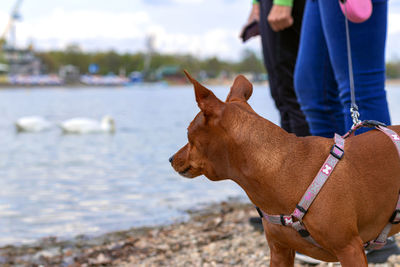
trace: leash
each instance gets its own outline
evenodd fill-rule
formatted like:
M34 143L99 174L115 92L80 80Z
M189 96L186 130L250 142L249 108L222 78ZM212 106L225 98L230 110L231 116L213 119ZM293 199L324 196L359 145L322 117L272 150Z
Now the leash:
M350 85L351 101L351 105L350 109L351 115L353 122L353 126L352 128L361 123L359 119L360 114L359 113L355 98L354 77L353 71L351 49L349 27L347 9L346 0L339 0L344 4L345 18L346 37L347 51L348 63L349 79Z
M351 104L350 111L353 123L351 129L342 137L346 138L354 133L358 129L362 127L373 128L380 127L386 127L386 124L378 121L372 120L359 121L360 114L356 103L355 94L354 76L352 60L351 45L350 38L349 23L347 5L344 4L348 1L346 0L339 0L343 5L345 21L347 54L348 62L349 79L351 98Z

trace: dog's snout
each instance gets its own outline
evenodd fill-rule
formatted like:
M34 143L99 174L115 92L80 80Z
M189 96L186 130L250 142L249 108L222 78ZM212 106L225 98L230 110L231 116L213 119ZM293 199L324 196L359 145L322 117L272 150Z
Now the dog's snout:
M169 159L169 161L171 164L174 158L174 155L172 155Z

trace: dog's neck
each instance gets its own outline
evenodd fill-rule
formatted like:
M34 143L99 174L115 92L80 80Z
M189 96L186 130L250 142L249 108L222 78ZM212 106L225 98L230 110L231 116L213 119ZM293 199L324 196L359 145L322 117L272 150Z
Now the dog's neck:
M233 170L229 175L229 179L233 180L243 188L253 203L261 208L266 212L273 213L291 212L297 202L301 196L286 193L291 191L290 188L301 188L306 187L309 181L306 177L303 182L297 175L298 170L294 169L293 166L299 166L297 160L304 156L305 149L304 138L300 138L288 133L274 124L258 116L251 119L243 120L240 128L240 132L233 130L233 143L226 146L232 148L229 166L235 166Z

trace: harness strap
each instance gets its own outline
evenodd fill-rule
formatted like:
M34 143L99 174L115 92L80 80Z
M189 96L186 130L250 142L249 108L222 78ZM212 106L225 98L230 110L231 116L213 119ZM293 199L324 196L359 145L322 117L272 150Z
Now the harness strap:
M300 236L304 238L304 239L318 247L321 247L312 237L305 227L303 223L299 221L298 221L294 223L293 223L292 227L300 234Z
M269 215L260 209L261 208L256 207L257 210L260 216L260 217L265 219L269 222L271 223L280 225L285 226L292 226L293 222L292 217L291 215Z
M292 215L300 221L302 221L303 217L307 212L312 203L333 171L336 165L343 156L344 154L344 144L345 140L339 135L335 133L335 143L332 148L330 154L324 163L316 176L308 188L294 211Z
M312 203L327 180L338 162L342 158L344 154L344 144L345 140L339 135L335 134L335 143L332 148L328 157L311 184L306 191L301 200L294 211L291 215L270 215L258 208L257 209L261 217L267 220L268 222L284 226L291 226L305 239L320 248L320 246L311 236L307 230L302 222L302 219L307 212ZM298 220L295 223L293 220L294 218Z
M293 218L292 215L269 215L267 214L257 207L256 208L259 212L260 216L265 219L269 222L273 224L276 224L284 226L290 226L296 230L300 235L302 237L309 242L313 244L318 247L320 247L320 245L312 238L310 234L305 227L303 223L299 221L293 222Z
M399 135L395 132L386 127L379 125L380 126L376 126L375 128L386 134L388 136L389 136L395 145L397 149L400 158L400 139Z
M268 222L284 226L290 226L294 229L306 240L318 247L320 246L311 236L303 224L302 220L314 200L333 171L337 163L344 156L344 145L345 139L353 134L356 129L363 127L374 127L389 136L395 145L400 158L400 138L398 134L387 128L381 123L373 121L366 121L353 126L351 130L342 137L336 134L335 135L335 143L332 148L329 155L316 176L291 215L269 215L257 207L260 216L268 221ZM394 213L391 217L389 223L384 228L377 238L364 244L364 249L379 249L384 246L393 224L400 224L400 193L399 196ZM297 218L297 222L293 220Z
M371 249L377 250L375 249L380 249L386 244L387 240L387 238L390 232L393 225L394 224L399 224L400 222L400 194L396 205L396 209L392 215L390 219L388 224L386 224L386 225L382 231L376 239L368 242L364 244L364 248L367 249Z
M396 209L392 215L390 219L390 223L393 224L399 224L400 222L400 195L399 193L398 203L397 201Z
M379 235L375 240L367 242L364 246L365 249L379 249L383 247L386 243L387 238L390 232L393 225L393 224L397 224L400 223L400 193L399 196L396 206L396 208L390 219L388 224L387 224ZM389 136L395 145L396 149L400 157L400 138L398 134L386 127L384 127L380 125L374 127Z

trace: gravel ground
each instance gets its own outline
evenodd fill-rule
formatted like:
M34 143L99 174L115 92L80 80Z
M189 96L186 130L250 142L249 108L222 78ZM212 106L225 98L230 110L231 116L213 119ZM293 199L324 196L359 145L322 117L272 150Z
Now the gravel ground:
M34 244L23 246L9 246L0 248L0 266L70 266L74 267L83 266L191 266L269 266L269 250L263 233L254 229L248 222L249 217L258 216L252 205L234 202L222 203L210 206L198 211L191 211L191 219L186 222L151 228L134 228L127 231L115 232L92 238L80 236L68 241L59 241L53 237L45 238ZM387 263L376 265L370 264L369 266L381 267L392 266L400 267L400 256L392 256ZM340 266L332 263L324 263L317 266ZM296 261L295 267L307 266Z

